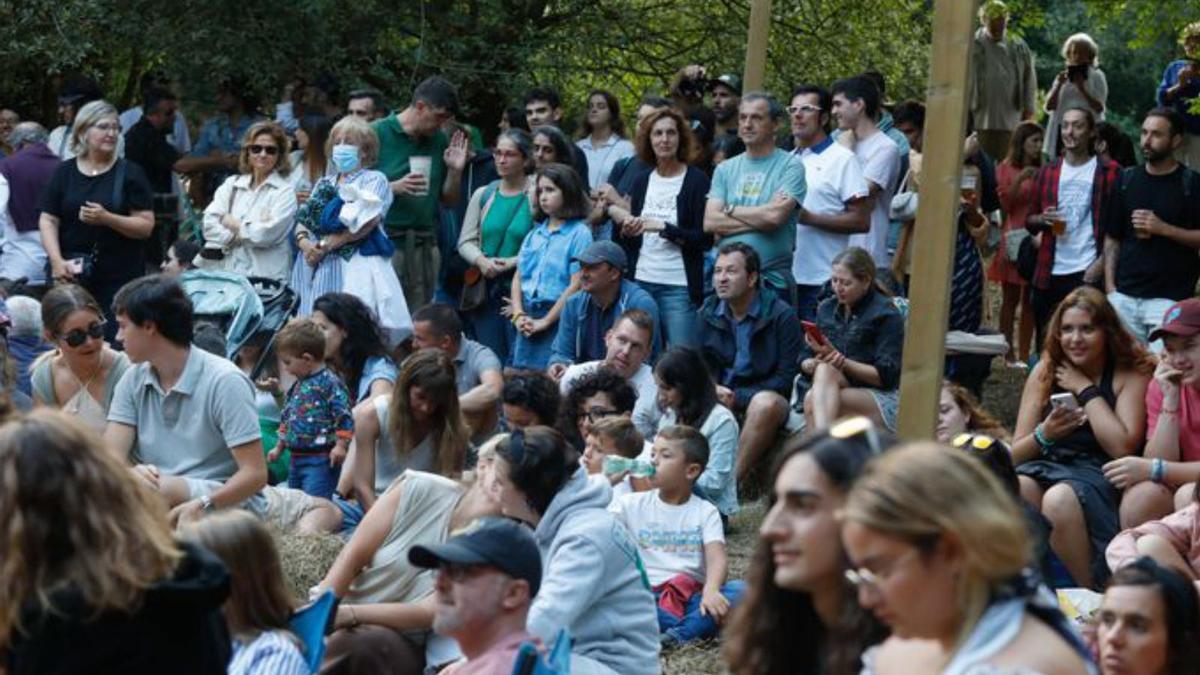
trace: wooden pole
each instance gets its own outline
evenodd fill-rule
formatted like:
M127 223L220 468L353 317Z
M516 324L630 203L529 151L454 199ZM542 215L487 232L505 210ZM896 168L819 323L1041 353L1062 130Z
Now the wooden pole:
M967 83L976 1L936 0L933 26L932 58L927 96L922 165L912 267L913 278L902 365L898 434L905 440L930 439L934 435L942 379L950 284L959 200L966 108Z
M743 79L743 91L748 92L763 89L766 59L769 37L771 10L771 0L751 0L751 9L749 18L747 43Z

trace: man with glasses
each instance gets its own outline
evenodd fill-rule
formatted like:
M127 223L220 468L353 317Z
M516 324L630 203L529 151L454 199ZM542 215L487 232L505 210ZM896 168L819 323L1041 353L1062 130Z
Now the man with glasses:
M360 89L349 92L345 114L357 117L362 120L371 123L385 116L387 112L383 97L379 91L372 89Z
M797 285L796 308L800 320L814 321L819 298L829 279L833 258L848 246L851 234L868 232L870 225L870 205L866 198L869 194L860 163L854 153L829 136L831 96L822 86L800 85L794 89L789 114L796 147L792 154L799 156L804 165L807 185L797 224L795 251L792 263L792 274Z
M441 129L458 111L458 95L455 86L439 76L432 76L419 84L414 91L411 103L401 111L372 123L381 144L376 169L385 174L395 197L384 221L386 232L397 248L392 262L410 307L418 308L428 304L434 293L440 259L435 233L438 203L454 204L458 200L462 172L466 164L468 140L465 135L457 134L451 141Z
M441 545L415 546L408 551L408 561L415 567L435 570L433 628L439 635L455 639L465 659L446 671L461 675L488 675L511 672L520 644L530 641L537 645L536 638L526 630L526 623L530 607L542 581L542 559L536 542L527 528L513 521L497 517L489 517L473 521Z

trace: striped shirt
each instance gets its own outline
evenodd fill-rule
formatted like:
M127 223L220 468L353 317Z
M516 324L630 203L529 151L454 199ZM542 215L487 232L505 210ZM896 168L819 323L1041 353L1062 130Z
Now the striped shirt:
M1099 160L1092 185L1091 213L1093 233L1097 248L1097 256L1102 256L1104 239L1102 227L1107 211L1111 194L1118 180L1120 169L1116 162ZM1064 159L1060 158L1041 167L1035 177L1033 201L1029 210L1030 215L1040 214L1058 205L1058 188ZM1048 289L1054 265L1057 237L1049 234L1043 237L1032 282L1035 288Z
M294 639L284 631L266 631L249 643L234 639L232 643L232 656L227 671L229 675L311 675L311 671Z

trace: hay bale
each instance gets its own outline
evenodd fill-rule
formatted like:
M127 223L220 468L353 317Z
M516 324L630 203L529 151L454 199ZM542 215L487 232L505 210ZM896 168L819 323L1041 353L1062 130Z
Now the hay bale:
M280 555L286 585L300 602L307 602L308 590L320 582L329 570L345 542L338 535L283 534L273 532Z

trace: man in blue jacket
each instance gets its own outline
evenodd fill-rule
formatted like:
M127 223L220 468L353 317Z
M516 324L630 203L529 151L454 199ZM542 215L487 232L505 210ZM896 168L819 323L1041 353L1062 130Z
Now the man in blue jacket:
M714 296L710 296L701 307L697 334L701 336L703 355L716 381L719 402L740 417L742 431L739 441L739 479L743 479L751 466L776 440L778 430L788 421L790 409L786 398L790 393L802 342L800 324L794 310L771 290L759 285L760 259L755 250L745 243L735 242L720 247L713 272Z
M569 365L604 359L607 353L605 337L618 317L629 309L641 309L650 314L654 322L651 363L658 354L661 334L658 308L652 296L635 283L622 279L627 263L625 252L618 244L607 240L594 242L574 259L581 264L580 291L566 301L559 322L550 360L549 373L557 382Z

